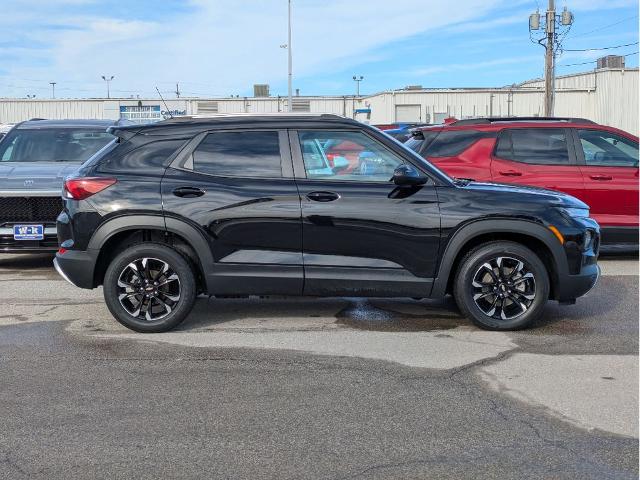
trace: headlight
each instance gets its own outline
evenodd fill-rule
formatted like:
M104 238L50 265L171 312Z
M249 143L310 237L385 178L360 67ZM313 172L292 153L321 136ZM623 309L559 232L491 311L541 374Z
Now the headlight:
M589 216L589 209L579 208L561 208L561 211L567 215L568 216L574 218L588 218Z

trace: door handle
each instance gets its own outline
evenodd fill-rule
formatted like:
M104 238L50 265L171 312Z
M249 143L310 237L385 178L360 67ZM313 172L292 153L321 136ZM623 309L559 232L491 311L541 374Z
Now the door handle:
M320 191L315 191L307 194L306 197L310 200L320 202L327 202L334 201L340 198L340 195L334 192Z
M613 179L613 177L609 175L597 174L596 174L588 176L593 180L600 181L608 181Z
M173 190L172 194L178 197L188 198L192 198L199 197L205 194L205 191L199 188L195 187L186 186L184 187L178 187Z
M513 176L513 177L522 175L522 173L514 170L507 170L505 171L499 171L499 174L505 176Z

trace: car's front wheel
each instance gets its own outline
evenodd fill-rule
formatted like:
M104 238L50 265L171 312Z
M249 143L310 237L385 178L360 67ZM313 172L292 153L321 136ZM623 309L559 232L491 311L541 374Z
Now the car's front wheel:
M111 313L120 323L133 330L145 333L154 333L170 330L182 322L192 309L196 295L195 275L188 261L176 250L161 244L140 244L126 249L117 255L107 268L103 284L104 298Z
M492 330L511 330L524 328L532 324L541 316L549 295L550 287L549 276L545 265L533 251L515 242L499 241L482 245L471 251L461 260L454 283L454 297L462 313L479 327Z

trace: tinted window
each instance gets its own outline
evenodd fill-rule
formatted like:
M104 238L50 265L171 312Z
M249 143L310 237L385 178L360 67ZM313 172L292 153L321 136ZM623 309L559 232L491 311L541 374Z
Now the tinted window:
M569 158L565 129L545 128L536 129L506 129L500 133L496 149L496 156L505 159L534 164L569 164Z
M578 130L578 133L584 153L586 165L609 166L627 166L631 167L638 166L638 143L625 138L625 137L604 131L587 129L583 130Z
M84 162L113 139L112 135L103 130L63 128L59 129L14 129L9 132L0 144L0 161L5 162Z
M405 146L418 153L427 146L437 137L441 130L424 130L414 135L406 142L405 141Z
M224 132L208 134L198 146L194 152L194 171L220 176L241 177L280 177L282 173L279 140L278 132Z
M486 136L483 132L468 130L466 131L441 131L422 154L428 157L446 157L459 155L478 140Z
M110 155L111 150L105 150L104 155L100 153L103 158L101 162L100 171L149 171L149 169L165 169L168 165L168 160L174 152L186 142L186 140L171 140L151 142L122 154L117 150Z
M416 152L419 152L425 140L421 138L419 138L414 137L409 139L403 144L407 147Z
M402 159L363 133L357 132L311 131L300 131L299 135L306 173L308 178L354 181L388 182L397 166L403 163Z

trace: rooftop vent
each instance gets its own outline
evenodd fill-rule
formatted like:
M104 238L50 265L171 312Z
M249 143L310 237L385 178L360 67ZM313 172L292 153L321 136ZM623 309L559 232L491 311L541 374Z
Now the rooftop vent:
M269 89L269 85L267 84L254 84L254 97L268 97L270 96Z
M597 69L610 68L625 68L625 57L621 56L613 55L602 57L597 60Z

